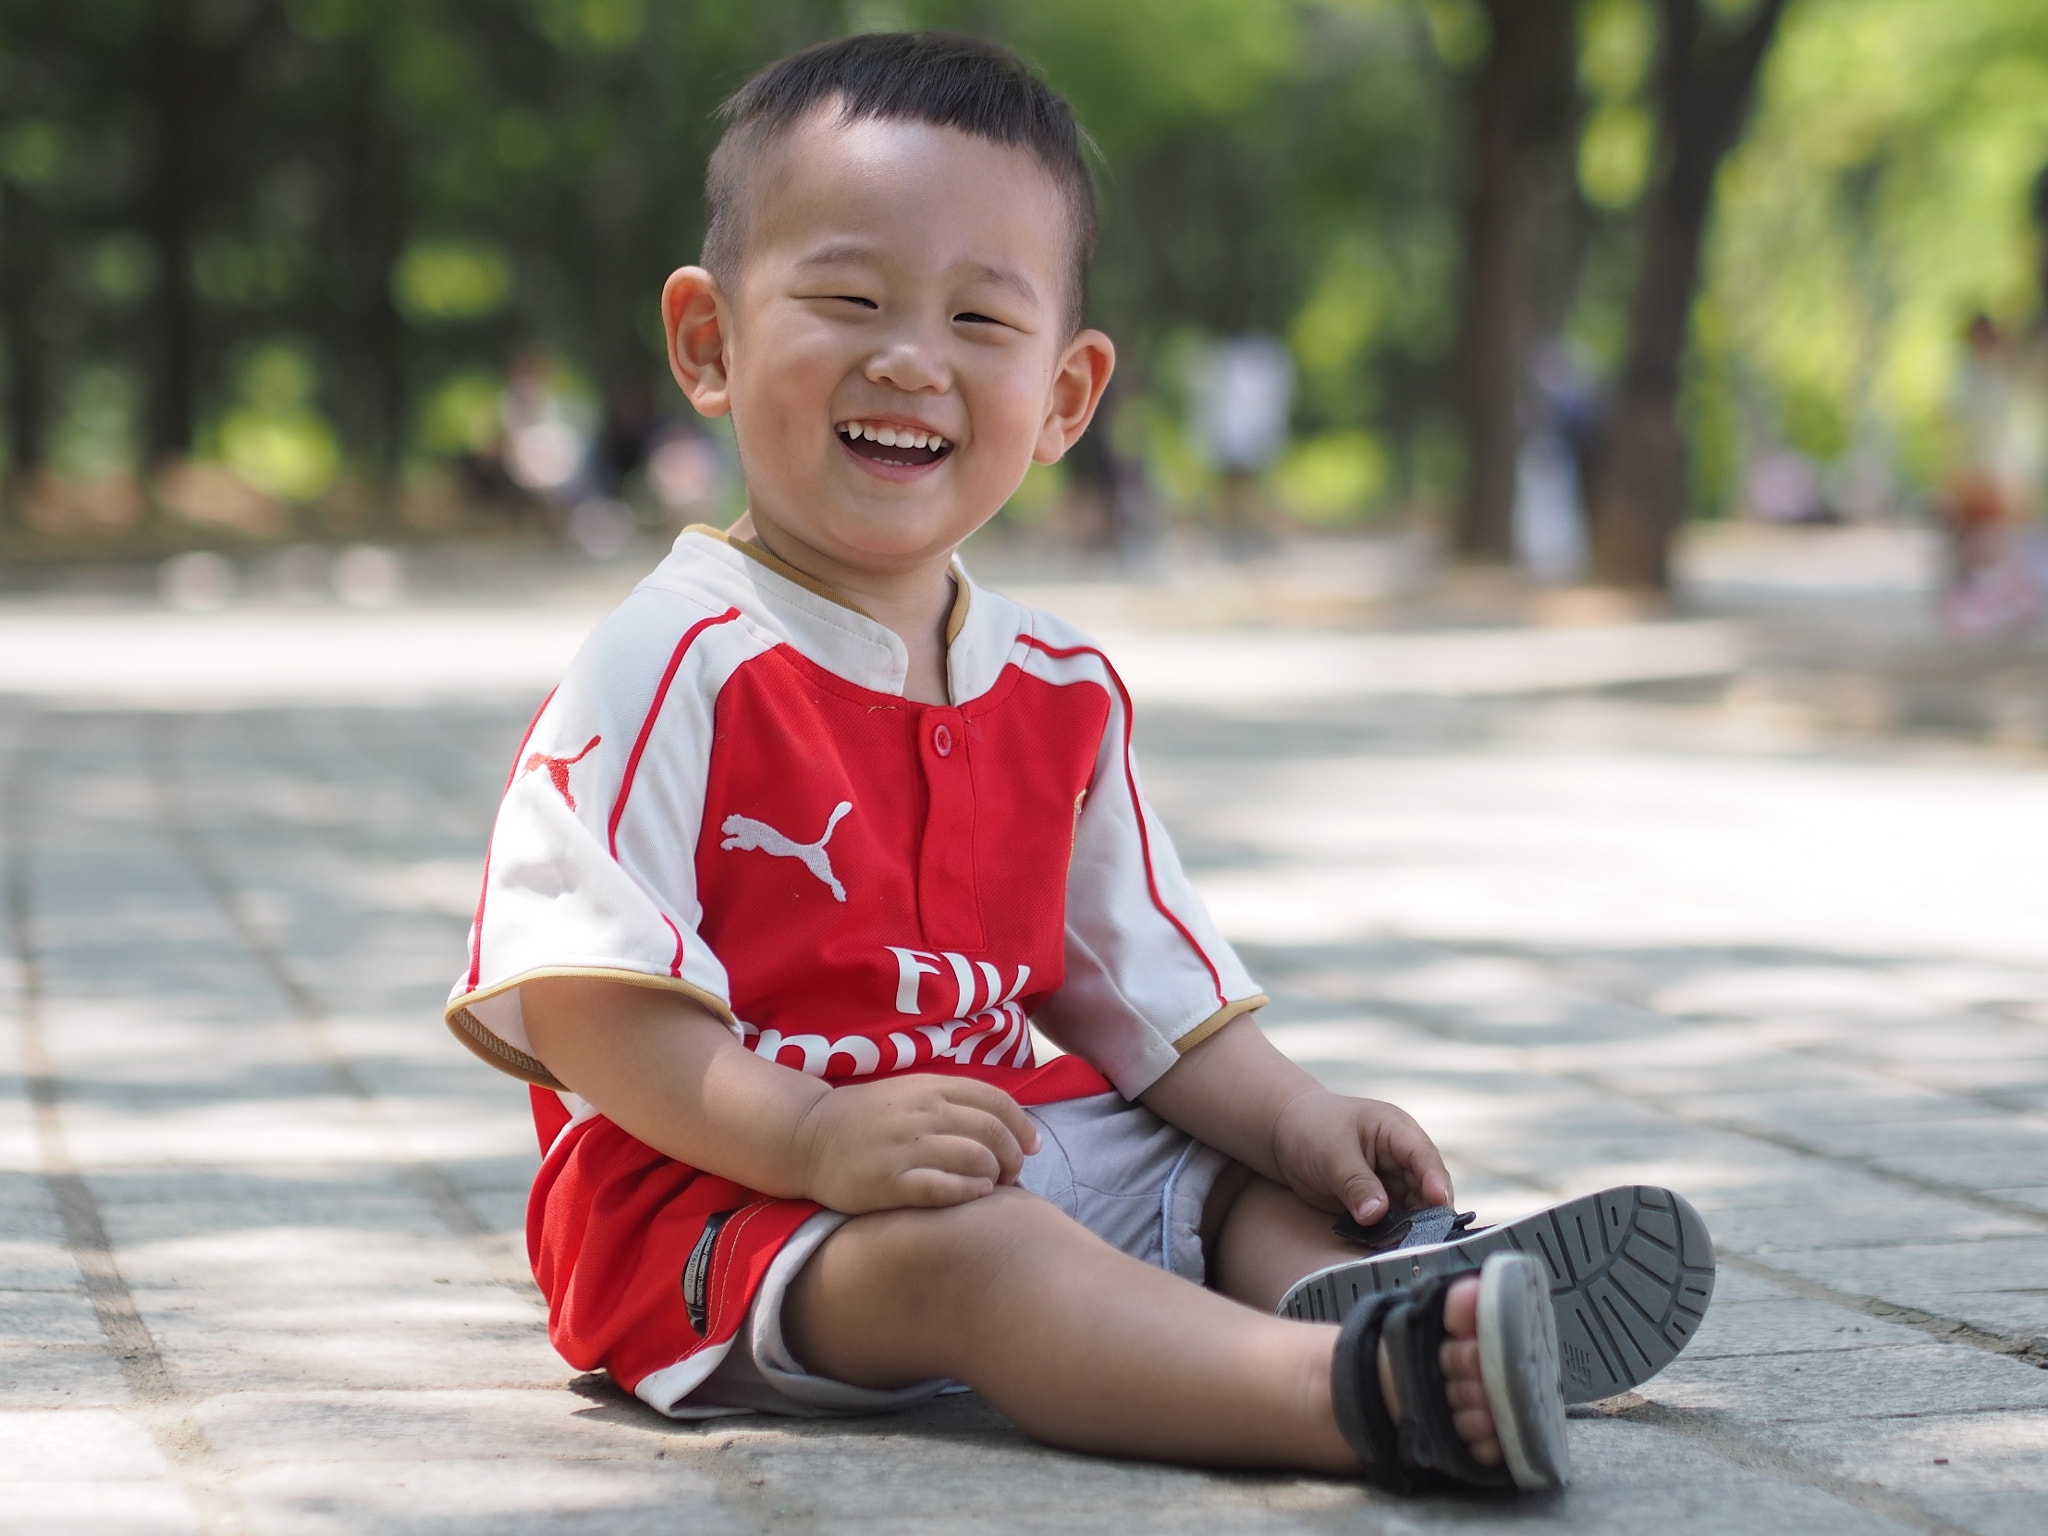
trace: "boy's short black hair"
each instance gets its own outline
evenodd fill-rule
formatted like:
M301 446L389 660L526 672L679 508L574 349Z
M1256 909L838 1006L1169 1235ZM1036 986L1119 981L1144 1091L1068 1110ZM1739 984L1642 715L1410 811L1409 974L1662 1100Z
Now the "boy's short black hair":
M1084 325L1088 301L1088 271L1096 242L1097 212L1094 183L1083 151L1087 141L1069 105L1008 48L961 34L927 32L855 34L790 55L754 76L720 108L727 127L707 166L707 222L702 261L724 283L738 270L746 238L748 169L768 144L822 106L837 101L842 123L876 119L920 122L954 129L991 142L1029 150L1053 178L1067 205L1072 250L1067 315L1071 332Z

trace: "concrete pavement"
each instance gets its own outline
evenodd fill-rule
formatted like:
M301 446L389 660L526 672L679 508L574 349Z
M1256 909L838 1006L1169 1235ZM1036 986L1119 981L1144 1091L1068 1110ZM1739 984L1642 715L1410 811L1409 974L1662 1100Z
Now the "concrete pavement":
M1817 738L1743 698L1734 640L1713 686L1535 672L1418 697L1374 686L1203 698L1201 649L1154 641L1140 703L1148 784L1220 918L1274 994L1273 1037L1332 1084L1405 1103L1434 1131L1482 1220L1618 1181L1669 1182L1702 1207L1723 1258L1714 1306L1693 1349L1640 1393L1576 1412L1577 1484L1557 1499L1401 1501L1334 1480L1189 1472L1067 1456L1032 1446L974 1398L859 1424L668 1423L552 1356L518 1238L534 1150L522 1091L462 1053L436 1021L461 944L492 804L533 692L516 676L450 705L279 707L269 686L237 689L231 644L201 698L122 698L117 671L0 705L0 826L6 942L0 1013L0 1531L139 1533L1075 1531L1935 1532L2033 1536L2048 1505L2048 1225L2048 785L2032 755ZM249 656L283 643L262 614L229 615ZM1476 667L1453 636L1429 665Z

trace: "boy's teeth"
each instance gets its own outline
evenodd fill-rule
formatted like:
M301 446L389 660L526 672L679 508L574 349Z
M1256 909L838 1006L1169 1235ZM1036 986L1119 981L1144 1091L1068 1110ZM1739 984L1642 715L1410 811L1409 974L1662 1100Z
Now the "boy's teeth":
M949 445L940 434L905 428L897 428L861 422L842 423L838 429L851 440L865 440L875 442L883 446L898 446L937 451Z

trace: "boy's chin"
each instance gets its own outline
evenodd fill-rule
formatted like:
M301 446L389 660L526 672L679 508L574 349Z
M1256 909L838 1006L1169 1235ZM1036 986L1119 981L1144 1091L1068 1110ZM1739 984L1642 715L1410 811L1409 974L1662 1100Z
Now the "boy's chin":
M903 567L946 554L992 517L947 508L904 506L900 501L894 505L847 506L823 518L809 519L789 531L836 558L858 566Z

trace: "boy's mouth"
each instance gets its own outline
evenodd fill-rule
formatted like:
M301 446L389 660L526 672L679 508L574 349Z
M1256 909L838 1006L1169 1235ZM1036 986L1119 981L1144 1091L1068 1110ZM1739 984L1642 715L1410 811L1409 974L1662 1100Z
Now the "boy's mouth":
M834 429L842 443L857 456L877 464L897 468L918 468L936 463L952 451L953 442L929 430L860 420L839 422Z

